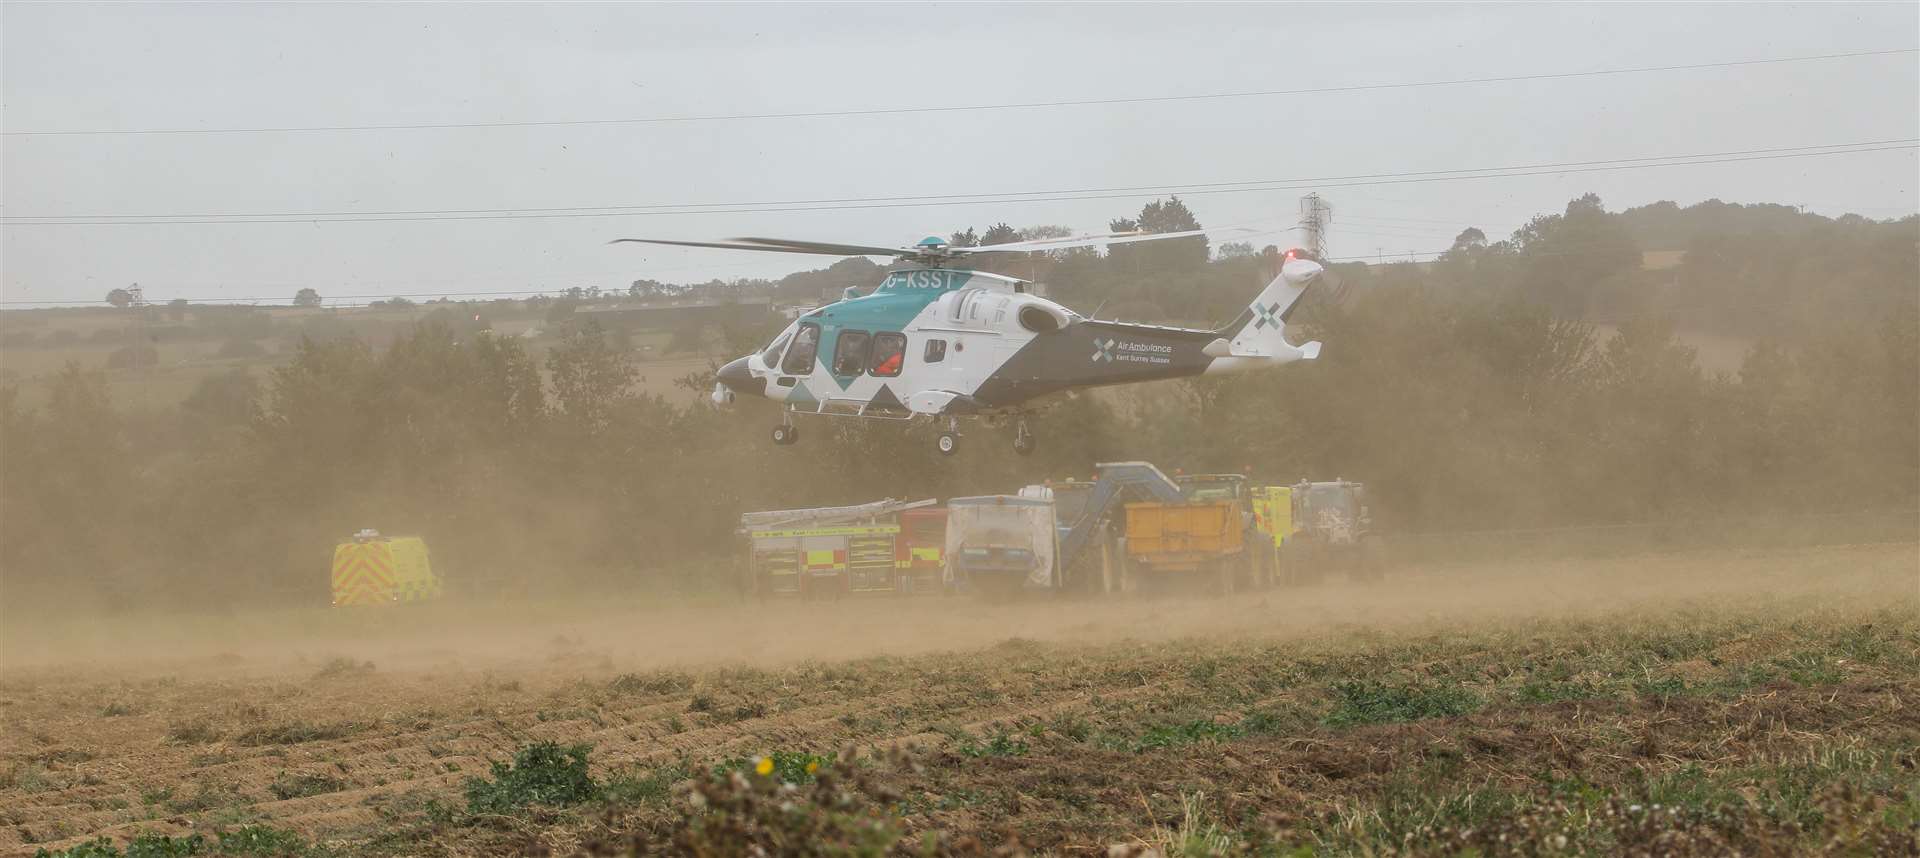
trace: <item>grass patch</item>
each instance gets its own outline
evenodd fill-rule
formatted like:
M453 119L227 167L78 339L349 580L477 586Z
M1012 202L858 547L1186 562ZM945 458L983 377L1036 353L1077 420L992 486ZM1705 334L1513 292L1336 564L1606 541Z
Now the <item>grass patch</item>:
M1457 686L1434 686L1419 684L1393 684L1357 680L1334 684L1335 708L1323 719L1327 725L1337 727L1409 721L1465 714L1478 708L1482 701L1475 693Z
M1105 749L1139 753L1203 743L1221 743L1253 736L1283 733L1305 726L1301 718L1295 713L1259 711L1247 715L1236 722L1225 723L1209 718L1152 725L1137 736L1115 736L1111 734L1090 737L1092 741Z
M1523 703L1534 704L1576 700L1586 700L1610 697L1608 692L1584 681L1533 679L1525 683L1513 693L1514 700Z
M1803 686L1828 686L1840 684L1844 678L1840 666L1824 654L1802 650L1774 662L1784 672L1789 680Z

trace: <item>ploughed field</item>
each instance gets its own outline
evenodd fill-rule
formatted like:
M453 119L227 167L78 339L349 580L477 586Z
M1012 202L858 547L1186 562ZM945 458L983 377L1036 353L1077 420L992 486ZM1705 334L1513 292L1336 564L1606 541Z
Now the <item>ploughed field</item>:
M960 600L660 604L635 597L537 605L440 603L417 610L70 621L6 632L0 688L0 853L61 853L103 837L134 854L747 854L862 847L901 854L1381 854L1920 854L1920 548L1906 544L1401 569L1378 585L1332 584L1244 597L989 605Z

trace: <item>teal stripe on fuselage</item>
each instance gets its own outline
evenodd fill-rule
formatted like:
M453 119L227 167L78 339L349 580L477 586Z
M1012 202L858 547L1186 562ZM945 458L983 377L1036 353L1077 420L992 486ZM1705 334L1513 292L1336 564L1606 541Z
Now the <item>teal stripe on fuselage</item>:
M971 277L970 271L928 269L892 272L876 291L868 295L832 304L809 313L804 319L820 323L822 331L817 361L844 391L858 375L837 375L832 373L833 359L841 330L862 330L870 334L882 332L902 332L925 308L947 292L962 288Z

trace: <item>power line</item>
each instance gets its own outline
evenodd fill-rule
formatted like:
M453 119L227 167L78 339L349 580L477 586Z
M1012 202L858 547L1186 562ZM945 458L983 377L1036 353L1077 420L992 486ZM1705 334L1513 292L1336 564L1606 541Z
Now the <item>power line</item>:
M1700 153L1512 165L1493 167L1291 178L1038 190L720 202L552 207L519 207L476 209L421 209L376 211L179 213L175 214L15 215L0 215L0 220L83 220L229 218L298 218L303 222L311 219L400 217L430 215L512 214L530 216L552 213L633 211L845 204L856 203L920 201L934 203L950 200L987 199L998 202L1009 197L1121 192L1192 193L1196 190L1237 186L1309 183L1379 178L1395 178L1613 164L1763 154L1920 142L1920 138L1892 139Z
M184 135L189 134L293 133L553 127L794 119L1012 110L1233 99L1436 87L1727 68L1920 53L1920 48L1892 49L1670 65L1631 67L1570 72L1507 75L1427 81L1360 84L1281 90L1264 90L1178 95L1123 97L973 105L924 106L788 112L668 116L604 119L342 125L270 127L35 130L0 132L6 136Z
M124 216L52 216L66 219L15 220L8 216L0 226L45 226L278 224L564 219L709 214L773 213L1096 200L1156 196L1166 193L1188 196L1472 180L1775 160L1920 149L1920 138L1779 149L1724 153L1666 156L1483 169L1382 174L1356 181L1290 180L1241 187L1163 186L1146 194L1116 187L1115 192L1036 196L1052 192L1022 192L988 198L969 195L911 198L918 201L751 207L628 210L610 211L537 210L533 213L457 214L452 212L394 216L376 215L329 216L325 215L184 219L201 215L147 216L154 219L104 219Z

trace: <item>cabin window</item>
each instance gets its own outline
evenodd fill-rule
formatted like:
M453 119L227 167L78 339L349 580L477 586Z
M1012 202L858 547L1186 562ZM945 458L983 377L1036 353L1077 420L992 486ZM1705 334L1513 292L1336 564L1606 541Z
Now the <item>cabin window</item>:
M788 351L781 368L786 374L801 375L810 374L817 354L820 332L819 326L814 323L802 323L796 331L792 345Z
M869 374L879 377L895 377L901 374L906 347L906 338L903 334L891 332L883 332L873 335L871 354L869 364Z
M782 351L791 337L791 332L784 332L761 354L762 363L770 369L776 367Z
M838 334L833 364L833 374L843 376L861 374L866 368L870 335L864 331L843 330Z
M945 358L947 342L943 339L929 339L925 346L923 357L924 363L936 363L941 361Z

